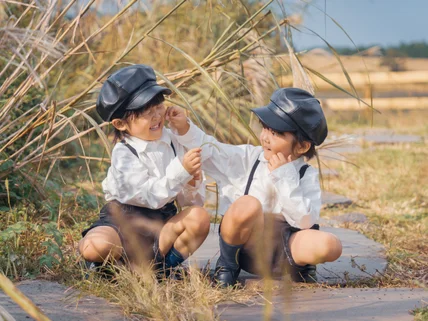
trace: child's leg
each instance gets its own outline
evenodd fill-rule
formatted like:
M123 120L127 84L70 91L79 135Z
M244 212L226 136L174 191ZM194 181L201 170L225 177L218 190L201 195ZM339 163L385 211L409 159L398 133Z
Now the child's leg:
M115 229L109 226L98 226L88 231L86 235L79 242L78 247L79 251L83 257L86 261L97 262L103 262L107 258L119 259L122 254L122 244L119 236Z
M194 206L186 209L169 219L160 231L159 240L159 249L162 255L166 257L173 251L174 254L178 256L178 260L176 260L171 264L167 264L168 267L177 265L197 250L206 238L209 232L210 224L210 217L206 210L201 207Z
M334 261L339 258L342 252L342 245L339 239L334 235L330 233L311 229L302 230L292 234L290 238L289 245L293 259L297 265L304 265L308 264L315 265L321 263Z
M260 243L261 237L263 232L264 222L262 207L259 201L255 198L251 196L245 195L234 202L225 214L221 223L220 238L220 257L217 262L216 267L216 278L219 284L226 286L234 285L238 276L240 271L239 258L239 253L244 246L250 248L257 248Z
M248 245L257 244L262 234L264 221L262 207L258 199L248 195L245 195L236 200L227 211L223 217L221 224L221 238L227 243L231 245L244 245L248 243Z

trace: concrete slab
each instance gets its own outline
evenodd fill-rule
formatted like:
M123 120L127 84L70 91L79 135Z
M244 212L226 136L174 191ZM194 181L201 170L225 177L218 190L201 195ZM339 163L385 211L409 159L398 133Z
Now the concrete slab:
M332 284L345 284L350 280L354 281L375 275L378 271L382 273L385 271L387 264L383 246L367 238L359 232L341 228L326 227L321 229L334 234L342 241L343 249L342 256L334 262L317 265L318 282ZM194 254L189 260L190 264L195 264L202 268L207 268L214 270L216 262L219 256L218 225L212 224L210 233L204 243ZM239 277L244 283L246 279L256 278L257 277L242 271Z
M426 305L428 300L427 291L423 289L406 289L402 288L392 289L378 289L339 288L335 289L293 289L290 297L290 301L286 302L281 296L275 296L270 307L273 311L270 318L264 318L264 310L266 305L262 304L258 305L246 306L235 304L223 304L216 307L216 312L220 315L219 319L223 321L239 321L243 320L250 321L270 320L275 321L289 320L296 321L327 321L359 320L390 321L402 321L413 320L413 316L408 312L414 309Z
M341 223L333 219L327 218L325 218L321 217L319 223L320 226L323 227L339 227Z
M422 142L422 138L420 136L412 135L401 135L397 134L387 135L373 135L367 134L362 137L362 141L372 144L402 144L415 143Z
M323 161L344 161L348 160L348 154L353 154L360 153L364 150L363 149L360 145L353 144L351 145L346 145L338 147L327 147L319 149L318 150L318 154Z
M326 191L322 191L321 198L322 202L322 206L323 208L328 207L335 207L339 206L346 207L352 204L354 202L347 197Z
M19 290L31 299L51 320L60 321L112 321L127 320L122 314L120 309L110 304L104 299L93 296L84 296L79 299L80 293L74 290L70 290L63 285L53 282L41 280L27 280L16 284ZM2 292L0 290L0 305L17 321L28 321L30 318L17 304Z
M355 212L349 212L351 213L346 213L336 216L332 217L332 219L340 223L364 223L368 221L368 220L367 216L361 213Z
M357 139L364 143L364 142L375 145L380 144L403 144L423 142L423 138L420 136L414 135L398 134L391 129L380 129L372 128L374 129L363 130L359 131L358 134Z

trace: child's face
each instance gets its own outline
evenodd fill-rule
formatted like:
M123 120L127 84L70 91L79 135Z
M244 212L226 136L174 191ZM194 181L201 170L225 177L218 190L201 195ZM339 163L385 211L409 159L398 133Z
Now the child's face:
M146 110L139 116L131 119L130 118L128 122L124 124L126 127L125 129L129 135L136 137L143 140L152 141L157 140L161 138L165 120L165 107L163 103L159 104L160 105L153 106Z
M278 133L269 128L264 127L260 135L260 141L263 148L264 152L265 159L269 161L272 156L280 153L284 155L287 160L291 154L292 159L296 159L293 149L293 145L294 137L292 133L286 132L282 133Z

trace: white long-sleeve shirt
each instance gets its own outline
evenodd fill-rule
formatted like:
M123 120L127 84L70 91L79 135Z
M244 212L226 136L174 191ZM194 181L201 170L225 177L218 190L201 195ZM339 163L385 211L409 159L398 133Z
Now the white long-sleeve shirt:
M102 183L106 201L116 200L121 203L154 209L158 209L177 199L179 206L203 205L205 196L205 185L200 182L194 187L187 184L193 178L182 165L181 161L186 151L183 145L179 143L169 129L164 128L161 138L155 141L146 141L130 136L125 138L126 142L136 150L138 157L124 144L119 142L113 147L111 163L107 176ZM172 140L177 156L175 156L171 144Z
M186 134L181 136L177 135L177 141L188 148L202 147L202 168L206 174L212 177L217 183L220 196L219 201L219 213L224 214L234 201L244 195L248 179L252 168L257 159L261 160L254 175L248 195L256 197L261 203L264 213L283 215L290 225L302 229L310 228L314 224L318 223L321 204L321 191L318 176L318 170L312 167L308 167L304 176L300 180L299 171L305 163L302 157L292 162L283 165L271 172L268 167L268 162L264 157L262 146L244 145L231 145L218 142L214 137L207 135L190 121L190 129Z

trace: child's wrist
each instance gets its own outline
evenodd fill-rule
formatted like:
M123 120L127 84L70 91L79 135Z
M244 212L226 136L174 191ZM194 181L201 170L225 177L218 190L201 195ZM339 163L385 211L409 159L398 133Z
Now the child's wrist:
M177 131L180 136L185 135L188 131L190 127L190 126L186 121L186 123L183 127L179 128L177 128Z

